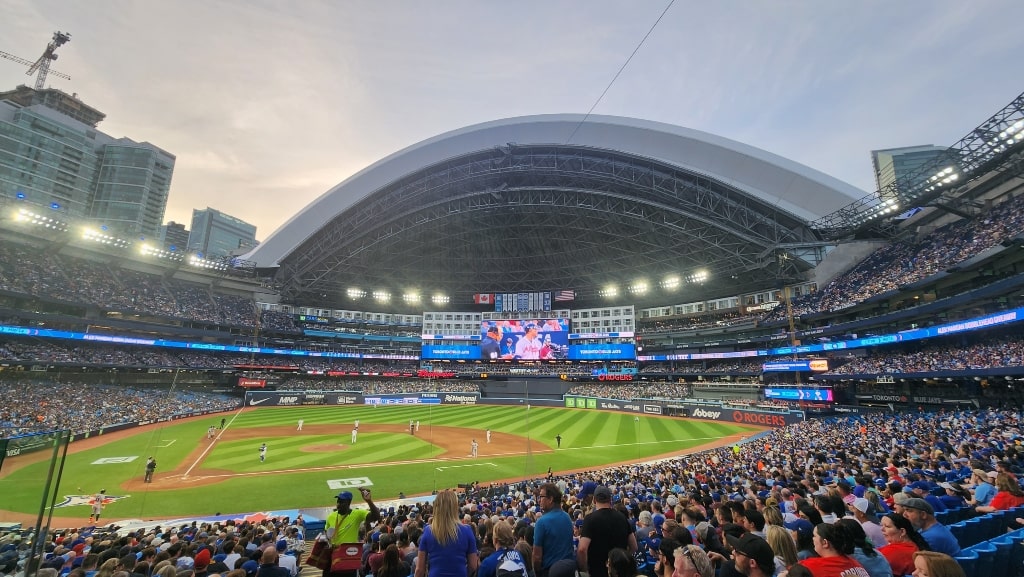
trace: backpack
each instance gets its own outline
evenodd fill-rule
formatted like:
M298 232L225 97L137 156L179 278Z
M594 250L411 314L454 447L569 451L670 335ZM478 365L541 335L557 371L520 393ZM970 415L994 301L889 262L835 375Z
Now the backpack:
M504 552L498 561L498 565L496 569L496 577L528 577L528 571L517 550L511 549Z

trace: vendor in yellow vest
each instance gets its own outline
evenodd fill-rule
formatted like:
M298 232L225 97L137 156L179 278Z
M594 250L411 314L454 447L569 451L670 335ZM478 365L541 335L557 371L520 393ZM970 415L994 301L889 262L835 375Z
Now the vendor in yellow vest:
M325 536L333 547L345 543L360 543L359 529L361 525L365 525L368 531L371 523L380 519L380 512L377 506L373 503L370 490L366 488L359 488L360 494L370 509L351 509L353 497L352 493L347 491L339 493L336 497L337 505L336 510L328 515L325 526ZM329 573L329 570L324 570L324 576L333 575L344 575L344 573Z

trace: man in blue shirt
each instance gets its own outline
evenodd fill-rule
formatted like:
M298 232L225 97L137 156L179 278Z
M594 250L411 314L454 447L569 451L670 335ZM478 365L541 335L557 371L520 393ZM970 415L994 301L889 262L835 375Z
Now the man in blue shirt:
M960 546L956 538L947 527L937 521L934 515L934 510L928 502L919 498L910 498L902 502L903 516L911 522L928 544L932 551L941 552L953 557L960 553Z
M995 495L997 491L991 481L995 476L989 477L987 472L981 469L974 469L972 481L975 483L974 494L974 500L971 504L977 506L988 506Z
M561 507L562 493L554 483L545 483L540 486L537 496L538 502L544 514L535 523L533 554L533 565L538 577L563 577L575 573L576 565L573 543L573 524L571 518Z

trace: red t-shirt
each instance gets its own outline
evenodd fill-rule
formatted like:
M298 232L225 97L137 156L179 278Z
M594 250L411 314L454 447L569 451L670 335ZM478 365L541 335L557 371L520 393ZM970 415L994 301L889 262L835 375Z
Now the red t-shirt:
M914 553L918 551L918 547L911 541L900 541L902 542L891 543L877 549L888 561L892 569L893 575L909 575L913 573L915 569L913 558Z
M1006 491L998 491L989 504L989 506L993 507L997 510L1007 510L1018 506L1024 504L1024 497L1018 497Z
M842 555L837 555L830 557L820 557L804 559L798 563L809 569L814 577L870 577L865 569L854 559L850 557Z

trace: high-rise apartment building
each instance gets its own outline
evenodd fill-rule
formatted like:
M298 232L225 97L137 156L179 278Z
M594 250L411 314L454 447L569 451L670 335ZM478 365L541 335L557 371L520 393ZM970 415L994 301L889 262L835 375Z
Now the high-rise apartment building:
M95 128L106 116L75 97L53 88L38 90L20 85L14 90L0 93L0 196L49 208L69 217L90 220L110 231L127 236L158 238L163 220L175 162L174 156L149 143L111 137Z
M184 224L171 221L162 227L161 231L160 242L165 250L171 250L184 253L187 249L189 237L189 233Z
M191 224L188 245L189 252L200 252L205 258L226 257L239 254L255 246L256 227L237 218L208 207L204 210L194 209Z
M934 162L942 156L947 148L930 145L917 146L877 150L871 152L877 190L883 190L891 184L897 181L902 186L912 186L918 184L932 175L923 173L912 179L922 168Z

